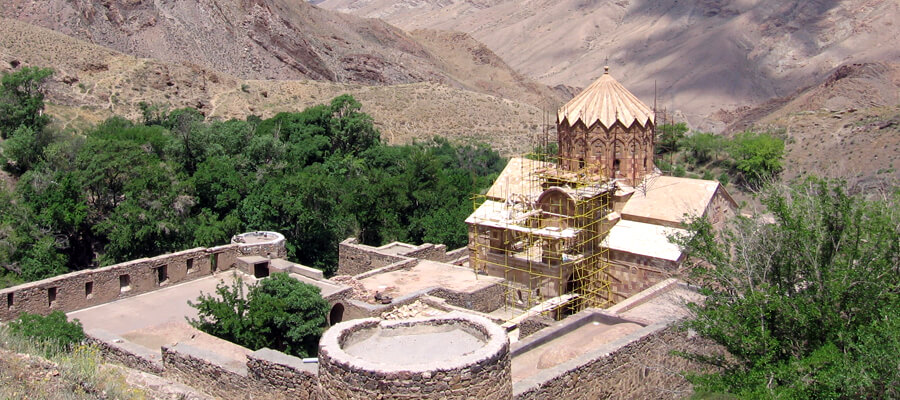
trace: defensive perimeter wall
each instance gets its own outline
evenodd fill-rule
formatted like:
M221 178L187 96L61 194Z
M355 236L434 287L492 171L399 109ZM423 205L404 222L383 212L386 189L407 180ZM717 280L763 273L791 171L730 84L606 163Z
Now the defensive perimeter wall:
M207 248L196 248L149 258L144 258L100 268L78 271L39 281L24 284L0 290L0 322L17 318L23 312L46 315L53 311L70 312L157 290L163 287L193 280L236 267L239 257L254 256L269 258L280 258L286 256L285 241L283 235L273 232L252 232L235 236L232 244ZM254 271L242 271L250 275Z
M722 354L722 350L709 342L677 327L677 321L685 317L684 302L696 300L696 292L671 278L645 290L608 309L588 309L561 321L536 321L522 340L511 345L499 325L468 314L450 318L470 333L476 326L475 338L481 342L471 363L445 352L451 345L424 346L432 357L451 357L437 363L460 366L459 372L440 367L432 371L394 371L379 364L367 369L339 357L326 346L346 348L353 333L379 325L383 328L412 327L403 333L412 341L442 338L441 317L426 323L427 329L404 322L379 322L372 318L337 325L349 328L325 332L318 363L266 349L254 351L231 344L242 357L233 357L183 342L165 345L157 352L97 328L86 333L111 361L175 379L219 398L323 399L354 386L367 392L405 396L419 390L436 398L448 395L513 399L680 398L690 394L691 387L681 374L685 371L702 371L701 366L672 353L676 351ZM9 320L24 312L44 314L56 310L67 312L90 307L210 275L217 271L237 269L253 276L255 257L274 260L285 255L284 238L270 231L240 235L229 245L194 249L65 275L1 290L0 319ZM417 264L465 260L463 252L447 252L444 246L393 244L376 248L362 245L350 239L341 244L341 271L364 281L367 277L412 270ZM436 309L463 311L447 293L429 288L411 293L389 304L372 304L345 297L348 290L336 289L331 302L348 305L346 319L375 316L418 299L430 300L429 304ZM568 354L566 345L597 335L579 336L579 332L608 336L604 342L581 347L578 352ZM468 293L467 309L479 308L480 293L496 285L490 284ZM495 352L492 343L501 343L500 350ZM378 351L378 346L368 346L366 351ZM364 311L350 312L356 304ZM354 340L369 340L365 334ZM552 356L549 365L543 356Z

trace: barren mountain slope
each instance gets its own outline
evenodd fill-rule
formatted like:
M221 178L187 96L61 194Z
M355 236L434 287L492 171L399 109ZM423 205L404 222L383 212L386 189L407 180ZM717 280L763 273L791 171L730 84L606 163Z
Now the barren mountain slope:
M490 94L501 93L515 99L541 104L552 91L516 74L495 55L489 53L490 63L481 63L487 49L473 45L457 46L458 40L447 42L433 41L424 46L407 33L380 20L363 18L322 9L298 0L202 0L198 1L58 0L35 2L28 0L8 0L0 10L0 15L34 24L131 55L171 62L186 62L204 66L245 79L308 79L372 85L424 82L434 82ZM493 86L484 85L479 75L498 76ZM453 71L444 70L451 64Z
M382 18L405 29L429 28L457 30L469 33L492 49L514 68L549 85L564 84L583 87L598 77L604 64L609 64L615 77L646 102L652 102L655 82L658 88L660 106L682 111L693 127L720 130L725 124L706 117L720 109L730 110L759 103L774 97L784 96L824 78L831 70L844 63L900 59L900 48L895 42L900 33L900 2L893 0L725 0L682 1L672 0L325 0L320 6L363 16Z
M423 83L376 86L300 80L241 80L229 74L187 63L168 63L146 58L137 58L69 37L53 31L17 21L0 18L0 71L10 71L13 66L51 66L57 71L48 84L48 112L54 116L57 126L78 130L113 115L120 115L134 119L141 117L137 104L142 101L169 105L173 108L188 106L197 107L210 118L243 118L252 114L268 117L279 111L297 111L309 106L326 102L339 94L350 93L363 104L363 109L374 117L384 139L392 143L405 143L438 135L462 142L485 142L506 153L520 152L529 148L529 138L540 132L541 110L531 105L471 91L458 89L435 83Z
M759 129L783 130L787 138L786 147L787 153L784 177L790 179L808 173L831 177L837 177L860 183L865 187L900 184L900 63L882 63L850 64L839 67L822 82L785 98L772 101L757 108L746 110L743 116L732 123L732 130L741 130L751 125Z

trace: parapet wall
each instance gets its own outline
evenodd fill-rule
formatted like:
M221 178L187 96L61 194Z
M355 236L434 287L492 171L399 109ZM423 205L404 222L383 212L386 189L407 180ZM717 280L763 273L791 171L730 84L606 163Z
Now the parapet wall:
M116 363L132 368L155 374L162 374L165 370L161 357L160 352L153 351L143 346L137 345L105 330L97 329L85 332L87 343L98 347L105 358Z
M231 269L239 257L251 255L266 257L282 257L286 252L282 235L281 240L252 243L240 243L208 248L198 248L147 258L135 260L100 268L79 271L0 290L0 322L16 318L22 313L47 314L53 311L69 312L153 291L163 287L197 279L219 271Z
M657 324L645 328L626 337L599 348L585 356L590 360L580 365L559 365L554 378L539 382L519 381L514 387L514 400L561 399L645 399L684 398L692 393L691 384L684 378L683 373L704 371L705 366L672 353L677 351L682 352L719 353L720 349L711 342L689 332L679 330L675 325Z
M199 388L205 393L224 399L267 399L286 400L291 399L314 400L318 398L318 382L315 365L304 364L301 359L268 349L262 349L248 355L246 365L236 365L233 361L223 359L215 354L184 344L177 344L173 346L162 348L163 360L166 375Z

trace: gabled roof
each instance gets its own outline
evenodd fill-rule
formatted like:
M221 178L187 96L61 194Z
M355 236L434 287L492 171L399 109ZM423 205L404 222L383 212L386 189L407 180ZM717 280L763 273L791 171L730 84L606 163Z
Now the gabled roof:
M602 76L558 110L558 123L565 121L572 127L580 120L589 128L599 122L605 129L609 129L618 121L628 128L636 123L645 128L649 122L655 122L652 109L642 102L617 81L610 76L607 68Z
M674 177L670 176L657 176L648 178L643 189L635 189L634 193L626 203L621 213L624 219L677 227L687 218L704 216L706 210L721 186L718 181ZM723 196L736 208L734 202L723 189Z

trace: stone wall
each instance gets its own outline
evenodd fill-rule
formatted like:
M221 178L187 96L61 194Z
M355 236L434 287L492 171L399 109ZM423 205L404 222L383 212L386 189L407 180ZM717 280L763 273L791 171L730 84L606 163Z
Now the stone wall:
M413 258L422 259L440 262L444 262L451 261L447 253L446 245L440 244L434 245L436 244L425 243L410 251L400 253L400 255Z
M355 276L378 269L413 260L427 260L439 262L453 263L458 262L468 256L468 249L464 247L450 251L442 244L433 244L427 243L413 247L407 244L400 244L406 247L412 247L410 250L397 252L396 254L389 254L384 250L374 247L360 244L356 238L348 238L339 244L339 262L337 274Z
M509 343L503 330L484 318L457 314L438 318L400 321L359 320L337 325L324 335L320 344L319 359L319 373L320 393L323 399L407 399L411 398L430 399L509 399L512 395L510 368ZM467 329L474 329L485 335L486 345L480 349L461 357L436 364L398 365L371 362L348 355L342 349L345 341L356 332L367 329L390 329L396 327L455 324L465 325Z
M249 355L247 365L250 377L259 382L264 387L269 389L267 399L285 399L314 400L318 398L318 391L317 364L305 363L300 359L274 350L263 348Z
M617 303L646 289L672 276L671 272L649 267L640 262L646 262L646 258L628 253L610 250L610 264L608 270L613 303ZM670 268L672 272L677 270L677 264L670 265L666 262L665 267ZM654 259L660 263L666 260Z
M683 376L682 372L689 371L694 372L705 371L706 367L671 353L675 351L696 352L707 354L722 354L722 350L711 342L689 332L679 330L675 325L658 324L649 326L623 338L603 346L577 359L575 365L570 362L555 367L552 378L540 381L523 380L514 384L514 396L515 400L548 399L646 399L682 398L692 394L691 385ZM586 362L578 363L586 358Z
M394 271L405 269L410 269L416 266L421 261L413 258L404 258L399 261L389 264L383 267L370 270L354 276L357 280L361 280L371 276L389 272Z
M246 366L238 366L216 354L185 344L180 343L170 347L162 346L162 356L167 375L181 382L188 383L193 387L198 388L206 394L226 399L250 399L264 396L262 389L255 381L249 378Z
M556 323L557 321L545 315L537 314L538 315L531 316L523 320L517 324L519 331L519 339L521 340L539 331Z
M159 352L153 351L143 346L137 345L104 330L97 329L85 332L87 343L98 347L105 358L113 362L132 368L155 374L161 374L165 371Z
M218 271L231 269L237 261L237 257L250 255L273 256L284 253L284 241L272 243L250 244L233 244L209 248L197 248L153 257L134 260L105 267L74 272L0 290L0 321L11 320L23 313L47 314L53 311L69 312L153 291L168 286L204 277Z
M405 260L407 258L386 254L378 253L374 247L359 244L357 238L348 238L339 244L339 262L337 275L346 275L355 276L371 270L384 267L390 264Z
M721 184L719 184L712 199L704 212L704 216L706 216L711 224L717 229L723 228L727 221L734 217L738 208L736 203Z
M491 312L501 307L504 303L504 288L499 282L471 292L466 292L456 291L439 287L434 288L427 293L446 300L448 304L458 307L485 313Z

